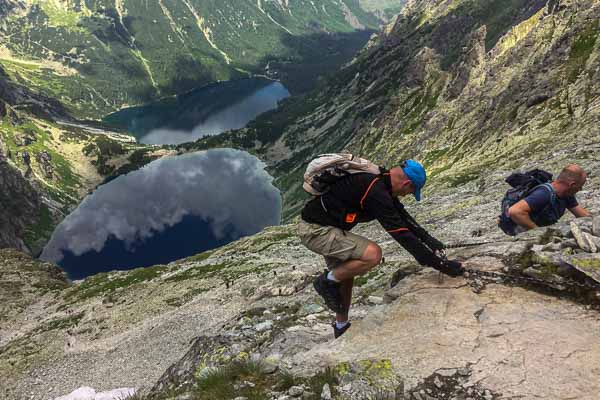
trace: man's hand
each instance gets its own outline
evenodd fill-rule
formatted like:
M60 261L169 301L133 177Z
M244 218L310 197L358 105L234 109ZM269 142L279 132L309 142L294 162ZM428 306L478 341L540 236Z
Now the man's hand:
M578 218L587 217L591 216L591 214L588 210L583 207L579 205L570 209L569 210L572 214Z
M446 260L439 266L434 268L439 271L447 275L452 277L456 277L460 276L464 273L464 269L461 263L455 260Z

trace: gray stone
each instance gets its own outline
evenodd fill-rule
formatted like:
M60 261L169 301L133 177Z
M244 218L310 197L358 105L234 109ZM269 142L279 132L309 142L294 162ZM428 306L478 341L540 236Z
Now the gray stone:
M538 279L543 279L545 278L545 274L543 272L531 267L524 269L523 274L524 274L530 277Z
M321 400L332 400L332 396L330 388L328 384L325 384L323 387L321 394Z
M437 374L441 376L448 377L455 375L458 372L457 369L444 369L436 371ZM468 373L467 374L468 376Z
M301 386L293 386L288 390L288 394L293 397L301 397L304 392L304 388Z
M583 250L590 253L594 253L598 250L594 242L590 239L588 239L592 236L588 233L582 231L580 227L575 222L571 222L571 231L579 247Z
M584 254L586 253L565 257L564 259L565 263L566 263L581 272L582 272L595 281L600 283L600 254Z
M322 312L325 310L322 306L318 304L312 303L313 304L308 304L303 306L300 311L299 314L300 316L304 316L312 314L317 314Z
M592 234L595 236L600 237L600 216L595 216L594 218L593 216L592 229Z
M544 246L543 246L542 250L545 251L557 252L561 250L562 248L562 243L550 243Z
M268 358L262 361L262 371L267 374L271 374L275 373L278 369L278 365L276 360L273 358Z
M273 326L273 321L269 320L267 320L254 326L254 328L257 332L261 332L269 330L271 330Z
M596 252L600 252L600 237L596 236L593 236L589 235L588 238L595 246L596 248Z
M554 226L554 231L559 233L563 238L572 238L571 228L569 224L561 224L555 227Z
M369 296L367 300L370 304L379 305L379 304L383 304L384 301L382 297L374 296Z

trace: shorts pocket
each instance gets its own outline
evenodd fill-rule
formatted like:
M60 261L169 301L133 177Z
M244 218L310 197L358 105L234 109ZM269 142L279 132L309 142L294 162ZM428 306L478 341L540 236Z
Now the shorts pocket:
M342 230L337 228L333 228L328 234L327 241L325 248L325 252L323 255L337 259L341 261L345 261L349 259L353 254L357 244L344 234Z

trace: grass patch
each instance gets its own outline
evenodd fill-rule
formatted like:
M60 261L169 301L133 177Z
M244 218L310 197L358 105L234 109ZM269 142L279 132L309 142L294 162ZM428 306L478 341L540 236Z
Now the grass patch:
M210 288L197 288L189 291L180 297L175 297L166 299L165 302L167 304L174 307L178 307L183 305L193 300L197 296L210 290Z
M45 204L41 204L40 212L38 218L37 223L29 226L25 231L23 239L26 244L29 248L34 248L38 241L42 239L46 239L50 237L55 227L55 224L51 213L49 209Z
M448 183L450 187L458 187L475 180L479 178L479 173L466 173L458 175L448 178Z
M204 374L199 380L197 384L197 389L194 393L194 398L198 400L229 400L240 396L245 397L249 400L264 400L268 399L269 388L273 386L273 378L264 372L264 368L260 362L249 360L236 360L224 368L214 369Z
M237 360L227 366L209 371L200 378L193 398L199 400L228 400L238 397L245 397L249 400L270 400L269 393L273 391L286 391L293 386L302 385L308 388L302 398L315 400L320 399L323 386L328 383L332 390L332 395L336 395L333 388L338 382L336 371L329 368L309 378L298 378L287 372L278 372L274 374L266 374L260 362L249 360Z
M576 37L571 47L567 64L567 78L569 83L575 82L585 67L588 60L592 53L596 43L600 25L600 21L595 21Z
M147 281L149 281L159 276L166 271L166 267L162 265L152 267L140 268L125 272L120 273L117 275L113 273L101 273L87 279L82 283L68 290L64 296L65 300L70 301L84 300L93 297L101 295L106 295L114 292L119 289L124 288Z
M44 324L42 327L38 328L39 331L44 332L53 330L70 328L75 326L82 320L86 313L82 312L77 314L63 318L56 319Z

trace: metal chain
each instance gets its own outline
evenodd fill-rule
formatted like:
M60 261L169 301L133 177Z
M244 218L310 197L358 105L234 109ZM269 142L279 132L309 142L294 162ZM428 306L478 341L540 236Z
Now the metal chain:
M544 286L549 287L561 286L573 288L574 287L590 290L600 290L600 283L596 283L594 284L587 282L582 283L573 281L565 282L552 282L532 277L528 277L520 275L510 275L502 273L484 271L467 268L463 268L468 275L466 278L471 278L471 277L496 281L519 283L524 283ZM494 241L485 241L487 242L467 243L457 243L446 245L444 249L449 249L467 247L473 247L486 244L498 243ZM447 260L447 256L443 250L439 250L435 253L444 260Z
M475 277L475 278L492 279L496 281L501 280L505 282L524 283L546 286L560 286L575 287L587 289L600 289L600 284L583 283L572 281L568 282L556 283L546 281L541 279L530 277L511 275L500 273L476 270L468 268L464 268L464 271L469 274L468 278Z
M497 243L497 241L485 241L483 242L474 242L470 243L460 242L449 244L444 245L444 249L451 249L469 247L474 247L488 244Z

